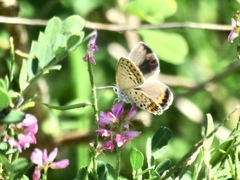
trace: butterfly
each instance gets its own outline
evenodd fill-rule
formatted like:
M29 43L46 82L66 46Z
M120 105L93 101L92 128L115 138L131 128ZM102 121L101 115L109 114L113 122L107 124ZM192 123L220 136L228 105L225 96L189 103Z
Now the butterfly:
M158 80L156 78L160 71L159 65L159 61L156 55L147 45L142 42L140 42L134 46L127 58L121 57L117 64L116 71L116 86L113 88L115 93L119 96L117 99L131 104L135 103L138 107L151 113L155 115L162 115L163 111L169 108L173 101L173 94L170 90L168 86L162 83Z

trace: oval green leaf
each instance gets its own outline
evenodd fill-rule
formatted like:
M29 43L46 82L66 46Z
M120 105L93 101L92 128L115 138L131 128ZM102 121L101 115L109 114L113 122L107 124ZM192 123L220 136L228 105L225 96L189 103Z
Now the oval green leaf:
M9 95L7 91L4 89L0 87L0 112L4 109L9 105L11 100Z
M143 154L138 150L135 148L131 148L130 157L130 162L133 170L135 171L139 169L143 166L144 158Z

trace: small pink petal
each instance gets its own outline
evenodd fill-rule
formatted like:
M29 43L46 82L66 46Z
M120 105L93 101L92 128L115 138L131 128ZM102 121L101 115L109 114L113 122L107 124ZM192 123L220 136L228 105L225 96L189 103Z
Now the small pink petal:
M106 113L102 111L100 111L100 118L97 122L100 126L105 127L107 125L109 125L113 123L112 119L115 119L115 116L111 113Z
M134 103L131 108L127 116L126 120L130 120L136 113L137 111L137 107L135 103Z
M237 21L233 18L231 18L232 27L235 28L237 25Z
M43 165L43 153L40 149L36 148L35 148L30 157L30 160L35 164L41 166Z
M39 170L35 168L33 175L32 174L32 179L35 180L39 180L41 176L41 174L40 170Z
M54 149L49 155L47 159L48 164L49 163L53 162L53 161L56 157L58 152L58 148L54 148Z
M126 139L124 135L122 134L117 134L115 140L117 144L118 147L124 146L126 143Z
M69 160L67 159L63 159L63 160L51 163L50 166L52 169L61 169L67 167L69 164Z
M96 134L97 132L100 136L105 137L111 137L113 134L113 132L109 130L103 129L98 129L97 131L96 129Z
M116 117L116 119L120 119L119 118L124 112L124 103L123 102L119 102L117 103L112 107L112 111L113 113Z
M135 131L127 131L125 134L128 140L129 142L129 140L138 136L142 133L141 132Z
M105 145L104 147L107 149L108 149L112 152L114 150L115 146L113 141L108 141Z

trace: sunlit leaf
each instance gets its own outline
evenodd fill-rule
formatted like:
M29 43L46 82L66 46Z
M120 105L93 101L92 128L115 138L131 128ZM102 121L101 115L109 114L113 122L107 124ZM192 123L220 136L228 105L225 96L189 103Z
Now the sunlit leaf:
M59 36L62 30L62 23L61 19L57 17L54 17L49 20L45 29L45 34L47 38L48 38L51 45L52 45L58 40L58 36Z
M14 171L14 175L15 179L21 178L33 165L33 164L28 162L27 159L23 158L19 158L17 159L12 162L12 166Z
M28 64L26 59L23 59L20 73L19 78L19 82L20 90L23 90L25 88L28 78L28 69L27 71L28 67Z
M135 171L139 169L143 166L144 159L143 155L140 151L135 148L131 148L130 155L130 159L131 165L133 170Z
M0 112L4 109L10 104L11 100L10 96L6 90L0 87Z
M20 111L16 110L12 110L7 114L0 114L0 122L9 123L16 123L21 122L24 118L24 113Z
M84 27L85 22L84 19L77 15L72 15L74 16L71 16L64 20L63 23L62 32L63 34L67 32L71 32L71 34L77 34L81 33L81 32Z

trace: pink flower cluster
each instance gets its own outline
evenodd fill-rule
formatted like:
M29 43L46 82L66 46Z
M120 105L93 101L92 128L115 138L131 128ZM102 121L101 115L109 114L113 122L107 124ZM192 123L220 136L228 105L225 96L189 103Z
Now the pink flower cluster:
M34 179L32 180L39 180L41 176L41 170L45 170L49 168L49 167L52 169L61 169L66 167L69 165L69 161L68 159L64 159L60 161L54 162L53 162L56 157L58 152L58 148L54 148L54 149L48 156L47 151L45 148L43 151L37 148L36 147L32 153L30 158L33 163L37 165L35 168L32 178Z
M36 117L35 116L30 114L26 114L25 117L25 119L21 122L17 124L12 125L13 130L14 128L14 132L15 132L17 137L13 139L11 137L7 136L8 143L13 147L17 148L19 152L22 152L22 148L25 149L29 147L31 143L32 144L36 144L36 139L35 134L36 134L38 130L38 126Z
M134 131L129 131L130 118L131 119L136 113L137 106L134 103L126 117L124 117L124 104L123 102L119 102L112 107L112 112L100 112L100 118L97 123L102 127L108 127L108 129L99 129L95 131L101 136L109 140L100 148L103 149L108 149L111 151L113 151L115 147L115 142L118 147L124 147L131 139L136 137L140 135L141 133L142 132Z

